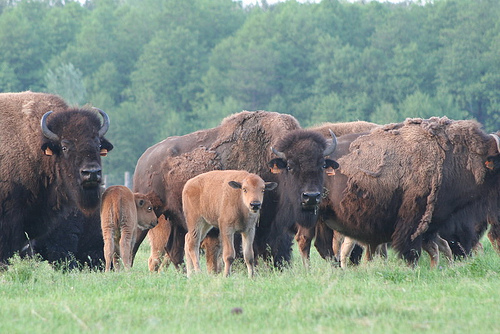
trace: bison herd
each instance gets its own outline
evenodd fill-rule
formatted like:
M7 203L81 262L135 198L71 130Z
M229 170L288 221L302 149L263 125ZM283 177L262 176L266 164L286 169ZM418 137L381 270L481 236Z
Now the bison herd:
M500 205L500 140L497 134L486 134L478 122L470 120L451 120L447 118L409 119L403 122L381 125L366 122L328 123L305 129L291 115L262 111L245 111L228 116L216 127L166 139L148 148L138 160L133 179L133 190L120 186L109 187L103 196L101 160L114 146L104 137L110 125L107 113L95 108L71 108L58 96L41 93L0 93L0 263L6 265L12 255L30 256L37 254L51 262L68 261L74 266L88 265L99 268L119 268L118 254L128 269L140 245L147 236L151 246L149 269L155 272L164 261L181 269L185 257L188 273L199 270L200 247L204 249L208 271L221 272L221 252L226 277L236 256L243 256L250 276L254 275L254 261L269 260L279 269L290 262L294 237L304 264L308 264L312 241L323 258L341 260L343 268L354 247L363 247L369 260L378 248L383 255L388 244L410 265L416 265L423 249L431 256L431 266L436 266L441 252L449 259L470 256L489 227L488 236L496 250L500 251L500 225L498 220Z

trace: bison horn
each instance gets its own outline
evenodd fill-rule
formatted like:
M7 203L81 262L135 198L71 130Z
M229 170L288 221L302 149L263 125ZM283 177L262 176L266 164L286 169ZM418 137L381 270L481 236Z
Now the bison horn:
M271 147L272 152L277 156L282 159L286 160L286 155L282 152L278 151L273 147Z
M47 117L54 111L48 111L42 116L41 123L42 132L45 137L49 139L54 141L58 141L59 140L59 136L50 130L49 129L46 123L46 121Z
M332 154L335 150L337 145L337 138L334 133L330 128L329 131L332 137L332 143L324 150L323 154L324 156L328 156Z
M103 111L99 109L94 107L101 115L103 118L103 124L98 133L99 137L101 138L105 135L109 128L110 121L109 120L109 116Z
M498 135L494 134L490 134L495 140L497 144L497 149L500 154L500 139Z

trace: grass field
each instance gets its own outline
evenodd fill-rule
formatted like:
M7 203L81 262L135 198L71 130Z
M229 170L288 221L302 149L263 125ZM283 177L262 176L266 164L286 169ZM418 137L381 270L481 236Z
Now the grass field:
M430 270L427 256L423 256L417 268L409 268L392 253L387 261L377 259L372 263L341 270L322 260L314 249L312 253L311 268L305 271L295 249L292 266L282 271L276 271L261 263L254 279L247 279L245 265L237 263L230 278L201 273L189 279L171 267L159 273L152 274L147 271L148 243L142 245L134 267L130 272L106 273L86 270L66 272L54 269L45 262L15 259L7 271L0 273L0 333L255 333L500 333L500 259L487 240L483 240L484 252L466 260L449 265L442 260L440 269Z

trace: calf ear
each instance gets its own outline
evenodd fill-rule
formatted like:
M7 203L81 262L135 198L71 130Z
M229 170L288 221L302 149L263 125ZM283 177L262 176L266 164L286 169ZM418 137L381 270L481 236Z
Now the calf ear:
M266 182L265 185L265 190L269 191L274 190L277 186L278 184L275 182Z
M235 181L231 181L227 183L233 188L237 189L241 189L242 187L241 183Z
M280 173L285 169L287 164L285 160L281 158L275 158L268 162L268 165L270 168L271 173L275 174L279 174Z
M330 159L325 159L325 163L324 167L325 171L328 176L332 176L335 175L335 169L337 169L339 168L339 164L335 161Z
M136 202L138 207L140 208L141 207L144 205L145 201L144 199L138 199Z

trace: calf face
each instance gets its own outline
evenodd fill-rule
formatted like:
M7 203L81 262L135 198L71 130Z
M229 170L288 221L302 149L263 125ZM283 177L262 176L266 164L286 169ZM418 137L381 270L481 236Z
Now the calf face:
M255 213L259 211L261 207L263 199L264 193L267 190L271 190L276 189L277 183L273 182L264 182L261 178L254 175L250 175L241 182L233 181L227 182L231 187L237 189L241 189L241 197L244 206L248 208L249 211Z
M153 210L153 206L150 200L144 194L134 193L134 198L137 210L137 224L139 229L145 230L150 229L156 226L158 222L155 212Z

